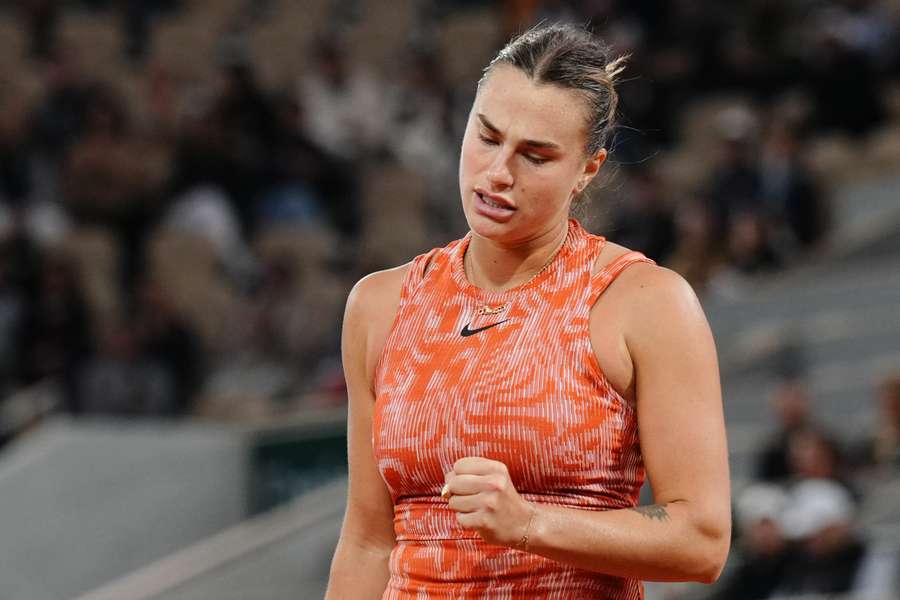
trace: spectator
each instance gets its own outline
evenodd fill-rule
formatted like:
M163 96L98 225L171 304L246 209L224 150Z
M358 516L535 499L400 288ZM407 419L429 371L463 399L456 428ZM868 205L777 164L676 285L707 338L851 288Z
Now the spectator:
M843 487L833 481L812 479L797 484L791 491L783 516L783 528L789 538L797 544L797 549L778 592L785 594L853 594L853 598L869 598L873 600L892 597L896 591L896 556L875 547L864 540L854 531L855 507L852 499Z
M788 440L788 457L791 481L795 483L807 480L829 480L842 485L855 501L861 502L862 495L853 482L850 481L846 466L845 454L843 448L834 437L815 427L807 426L791 431Z
M759 174L755 160L756 155L757 117L749 108L741 106L733 106L721 112L718 116L716 124L719 141L719 159L708 184L708 197L711 211L715 218L715 230L721 236L720 241L724 243L732 231L736 214L757 214L761 211Z
M177 8L180 0L125 0L122 4L123 29L126 41L125 54L131 61L138 62L143 60L152 39L152 30L153 22L159 15Z
M46 66L46 81L44 94L36 109L32 134L34 147L55 166L60 158L64 156L70 144L82 134L89 109L95 95L95 85L87 78L77 50L68 48L64 51L59 49L55 50Z
M225 128L215 112L214 99L198 94L187 97L181 120L179 134L174 152L173 170L166 195L170 198L178 198L188 195L198 189L215 189L224 194L230 207L230 211L237 215L235 198L242 190L240 179L241 171L231 155L228 146Z
M801 146L794 126L776 119L770 125L762 150L760 165L760 192L769 224L781 255L786 256L808 249L822 240L827 231L829 215L827 204L815 181L801 160Z
M176 414L178 410L175 373L149 355L144 353L133 330L124 323L114 323L106 326L101 338L99 352L79 370L76 404L82 414L91 415L144 416L167 416Z
M441 231L441 224L448 224L454 220L458 210L448 211L447 207L456 205L454 188L449 190L446 181L451 178L457 167L457 156L456 143L452 136L452 90L448 89L444 81L439 59L432 51L417 49L410 51L403 78L390 94L390 114L386 144L402 166L425 176L430 216L435 230ZM443 232L453 228L448 226Z
M93 348L91 322L86 304L72 267L62 257L50 255L44 257L34 282L26 290L25 308L17 346L18 376L22 383L29 385L51 377L60 383L63 390L65 408L72 413L80 412L76 390L77 370Z
M623 200L614 214L610 228L610 233L619 244L636 249L661 264L667 262L676 244L676 228L675 217L670 200L665 193L663 182L657 173L649 168L629 170L625 182Z
M222 190L213 186L199 185L174 198L161 224L164 229L181 232L206 239L214 249L219 260L232 272L236 272L247 259L248 250L244 242L239 222Z
M98 87L87 109L83 133L71 146L64 159L62 170L65 206L70 216L78 223L103 227L114 232L123 251L121 283L126 286L131 285L142 264L143 243L157 217L157 201L163 184L162 174L155 170L148 156L147 147L136 133L124 99L112 88Z
M791 464L789 454L789 447L792 434L809 425L810 400L804 384L798 380L782 380L775 385L770 397L770 405L777 419L776 432L763 448L760 453L756 469L756 477L763 481L777 483L784 483L791 475Z
M276 181L283 179L302 180L312 186L324 204L322 208L335 230L347 241L352 243L361 234L360 183L354 164L337 156L318 146L302 126L305 108L300 98L281 103L279 116L283 133L279 169L275 176Z
M63 6L61 0L26 0L20 4L25 12L25 18L28 22L29 36L29 49L32 59L44 60L50 57L57 44L58 29Z
M777 270L783 266L782 260L774 250L766 220L761 212L743 210L732 214L727 241L727 255L730 265L739 273L743 275L756 275Z
M335 301L340 293L329 275L318 268L299 269L296 263L286 256L273 255L265 259L262 283L254 298L253 344L259 355L267 359L290 367L297 375L301 386L309 387L320 363L336 351L335 331L338 331L339 311L334 310L338 305Z
M165 292L158 283L152 280L146 280L139 286L132 324L139 350L150 362L160 365L171 377L174 396L170 411L176 414L184 414L190 410L194 396L198 390L204 367L200 358L200 343L197 337L185 322L177 315Z
M841 36L832 31L824 30L815 37L805 64L810 93L815 102L814 119L815 125L820 131L837 132L854 137L860 137L870 132L884 117L884 110L879 93L879 78L872 65L863 52L855 49Z
M347 160L357 160L382 150L385 142L385 125L387 121L384 109L382 85L369 74L353 66L346 54L346 50L338 38L321 38L315 49L315 67L312 73L300 81L301 103L305 108L303 116L305 130L318 145L329 152Z
M234 203L234 208L242 224L245 233L252 234L255 228L256 202L266 183L269 166L274 158L273 153L281 137L278 127L277 114L268 93L258 84L256 71L248 50L238 38L222 49L222 90L215 106L215 117L218 121L226 154L227 165L233 170L228 176L225 188Z
M121 96L110 88L98 88L86 109L83 132L68 153L63 168L67 198L67 206L70 212L83 222L116 226L128 219L145 193L148 183L142 160L139 154L127 109Z
M681 274L695 289L705 290L720 270L722 266L720 247L718 237L715 231L715 220L707 202L696 201L683 206L676 216L677 242L667 266Z
M9 210L15 212L26 209L34 187L28 140L28 126L27 111L20 100L8 100L0 105L0 210Z
M285 95L281 97L276 105L279 127L281 133L269 176L271 180L264 193L260 208L260 227L264 229L280 220L279 215L288 210L287 216L296 223L316 224L334 228L350 245L360 232L359 184L353 164L329 153L315 143L300 126L304 109L297 98Z
M892 30L892 17L884 6L870 0L846 0L838 3L828 3L819 10L815 22L820 30L838 39L849 48L866 56L875 67L882 67L888 63L891 53L896 49L891 46Z

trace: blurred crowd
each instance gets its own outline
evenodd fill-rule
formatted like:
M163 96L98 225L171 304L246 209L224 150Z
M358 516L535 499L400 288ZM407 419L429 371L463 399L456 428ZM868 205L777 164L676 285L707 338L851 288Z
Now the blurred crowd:
M247 422L345 402L339 354L340 319L347 292L359 277L465 234L456 174L460 141L480 70L511 34L543 19L588 23L630 62L620 89L621 125L612 143L611 165L579 215L590 228L683 274L700 294L734 294L761 278L816 259L835 227L830 193L843 182L887 170L900 159L900 4L870 0L744 0L726 3L701 0L481 0L351 0L0 0L0 446L41 416L20 407L39 388L51 396L41 410L95 415L198 416ZM883 381L878 434L843 447L812 418L802 382L786 381L773 396L782 427L759 461L758 480L735 496L740 565L722 583L717 599L766 598L779 594L880 589L896 561L857 535L855 518L870 480L900 467L900 381Z
M773 434L757 457L754 480L736 490L734 508L736 543L734 566L709 597L718 600L753 600L802 596L814 594L876 600L896 597L900 584L900 557L896 540L870 531L885 502L895 507L897 495L879 496L879 486L898 479L900 468L900 373L885 376L877 385L876 424L872 433L838 434L816 419L813 400L803 378L785 378L774 386L770 404L778 423Z
M832 226L829 191L860 164L874 169L893 141L881 134L897 126L898 20L891 4L866 0L798 1L746 0L738 3L638 1L379 2L207 0L31 0L0 3L0 392L6 398L50 382L60 410L81 414L204 415L247 420L344 402L338 343L343 300L357 278L460 236L467 230L458 205L456 170L460 138L480 70L512 32L543 19L587 22L631 63L621 90L621 127L612 145L611 175L596 186L582 217L593 229L682 273L702 293L723 293L812 257L827 243Z

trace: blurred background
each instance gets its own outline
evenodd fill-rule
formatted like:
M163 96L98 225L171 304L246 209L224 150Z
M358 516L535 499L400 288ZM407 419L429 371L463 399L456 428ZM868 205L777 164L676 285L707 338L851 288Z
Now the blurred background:
M647 584L647 599L753 599L812 593L896 599L900 561L900 46L900 3L896 0L619 0L8 0L0 2L0 557L0 599L91 599L322 598L343 512L346 489L346 398L339 356L340 319L348 290L363 274L399 263L465 234L456 174L460 140L481 69L512 34L543 19L588 23L631 63L620 89L621 121L606 172L580 217L589 229L650 256L691 281L715 330L720 358L733 480L735 538L727 569L716 585Z

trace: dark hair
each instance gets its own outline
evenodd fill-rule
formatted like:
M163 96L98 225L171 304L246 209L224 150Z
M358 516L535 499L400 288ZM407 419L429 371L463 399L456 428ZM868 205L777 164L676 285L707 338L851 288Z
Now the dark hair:
M535 82L555 85L577 91L585 100L589 109L589 131L586 150L591 157L605 146L615 125L615 118L618 101L618 95L615 89L616 78L624 69L627 56L621 56L611 59L609 47L584 28L567 24L537 25L510 41L485 68L479 87L497 65L508 64L517 67Z

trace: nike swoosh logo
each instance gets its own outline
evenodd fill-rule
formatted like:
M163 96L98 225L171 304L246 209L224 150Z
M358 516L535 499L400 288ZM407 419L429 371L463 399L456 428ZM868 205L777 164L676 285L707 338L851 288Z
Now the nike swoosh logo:
M469 324L467 323L463 328L460 333L461 336L466 337L473 335L501 324L509 320L510 319L506 319L480 328L474 329L469 329Z

